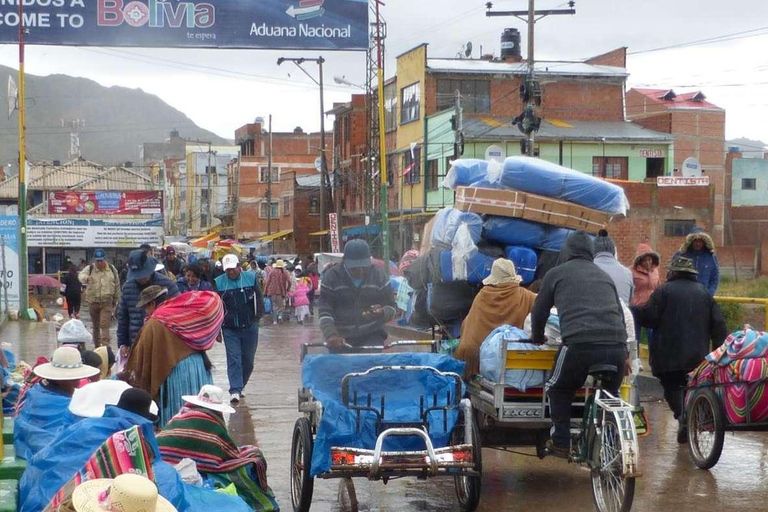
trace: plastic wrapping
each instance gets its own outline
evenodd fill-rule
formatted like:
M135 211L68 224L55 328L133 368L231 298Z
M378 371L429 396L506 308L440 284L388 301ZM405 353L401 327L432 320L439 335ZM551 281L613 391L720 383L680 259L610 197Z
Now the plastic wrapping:
M323 414L315 436L312 460L311 475L315 476L331 469L330 450L332 446L340 446L373 449L377 440L375 414L368 412L361 412L360 432L356 428L356 414L341 402L341 381L346 374L363 372L375 366L429 366L443 372L463 373L464 363L443 355L427 353L401 353L397 354L363 355L309 355L304 361L302 371L303 386L312 390L314 397L323 404ZM381 396L385 396L385 420L390 421L419 421L419 405L421 396L433 397L433 393L438 393L438 404L444 404L448 390L454 393L453 380L425 371L383 371L361 378L354 379L350 386L350 392L358 391L358 397L365 397L371 392L373 404L380 404ZM446 446L458 416L458 409L448 411L448 428L444 432L442 412L430 413L430 438L436 448ZM384 450L425 450L423 441L412 437L389 437L384 442Z
M452 247L454 238L458 229L462 224L466 224L472 242L476 244L480 240L482 232L483 224L482 218L477 213L459 211L451 207L447 207L437 212L432 231L431 239L432 245L445 248Z
M522 279L522 285L530 284L533 280L536 272L538 257L535 251L527 247L515 246L509 246L504 249L504 256L514 263L517 273Z
M544 333L547 339L546 345L557 346L562 343L558 313L556 308L552 308L546 323ZM529 338L532 337L531 318L531 314L529 314L524 321L524 331Z
M493 382L500 382L500 372L505 369L506 361L500 360L501 344L507 343L507 350L526 350L530 351L547 349L528 342L529 336L521 329L508 325L502 325L491 332L481 345L480 352L480 372L482 376ZM505 370L504 383L524 392L529 388L543 387L546 376L546 370Z
M52 441L57 434L65 427L77 421L78 417L69 412L68 407L72 398L48 391L39 384L35 384L26 392L25 401L14 423L14 444L16 456L23 459L28 460Z
M443 183L443 187L455 190L459 186L468 186L482 180L487 178L489 161L477 159L458 159L451 162L451 167L445 177Z
M466 281L447 281L431 283L428 287L427 300L427 311L440 323L447 323L451 321L463 319L470 311L477 289L473 285Z
M622 187L575 170L569 169L541 159L522 156L514 156L506 159L498 181L489 176L489 181L499 186L567 201L608 213L625 215L630 206Z
M566 229L520 219L492 216L487 216L483 226L483 238L497 242L505 245L522 246L537 249L560 251L568 235L574 231Z
M479 252L466 261L464 270L465 280L474 285L480 285L484 279L490 275L493 263L497 258ZM453 260L451 251L442 251L440 257L441 279L447 281L459 280L456 275L453 268Z
M473 241L466 223L462 223L458 228L453 239L451 252L452 262L452 272L455 279L460 280L467 280L467 276L468 262L473 256L477 254L477 247Z

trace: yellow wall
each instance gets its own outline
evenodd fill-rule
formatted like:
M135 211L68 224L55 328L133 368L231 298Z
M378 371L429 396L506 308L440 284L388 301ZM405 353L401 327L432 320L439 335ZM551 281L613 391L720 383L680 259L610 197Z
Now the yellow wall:
M425 110L425 85L427 50L427 45L423 44L397 57L398 114L397 149L401 151L406 150L410 151L410 143L415 142L423 143ZM410 185L401 183L402 179L399 175L396 182L401 191L399 205L401 210L422 209L424 205L424 185L423 152L423 147L420 165L421 180L417 184ZM420 86L420 112L418 120L404 124L400 124L402 106L402 89L418 82ZM404 156L401 155L399 170L404 168L403 162Z

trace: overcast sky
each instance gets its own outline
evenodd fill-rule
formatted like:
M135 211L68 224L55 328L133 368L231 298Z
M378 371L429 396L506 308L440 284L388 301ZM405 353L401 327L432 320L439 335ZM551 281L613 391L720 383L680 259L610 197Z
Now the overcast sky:
M537 23L536 59L581 59L626 45L630 53L749 31L725 41L633 55L628 59L629 85L672 88L677 91L702 90L711 102L727 109L727 138L746 137L768 141L768 25L768 0L739 0L738 7L709 0L578 0L576 16L552 16ZM290 130L299 125L310 130L319 129L319 94L316 86L296 68L275 65L278 56L317 56L319 52L77 48L33 46L27 49L27 71L39 75L59 73L90 78L104 85L137 88L155 94L193 119L198 125L231 139L235 129L259 116L273 115L275 130ZM427 41L431 57L453 57L470 40L478 56L481 45L484 53L499 53L499 35L505 26L522 30L525 51L525 23L513 18L486 18L484 0L388 0L382 11L388 23L387 56L387 76L394 74L394 56L417 44ZM337 101L345 101L355 88L333 85L332 76L342 75L355 84L365 82L365 58L361 52L326 52L326 107ZM17 47L0 44L0 64L16 67ZM527 3L523 0L496 0L494 9L524 9ZM538 0L537 8L562 7L562 0Z

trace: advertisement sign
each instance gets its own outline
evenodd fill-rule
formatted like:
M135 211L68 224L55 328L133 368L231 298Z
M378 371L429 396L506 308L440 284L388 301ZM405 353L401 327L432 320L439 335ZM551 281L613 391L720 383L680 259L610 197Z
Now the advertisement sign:
M0 216L0 238L4 244L4 259L0 258L0 285L4 287L8 295L8 304L10 309L19 310L19 265L18 242L18 216ZM4 291L0 296L0 300L5 301ZM0 257L3 255L0 251ZM3 269L3 263L6 265Z
M695 177L664 176L666 177L657 177L657 186L663 187L666 186L709 186L709 176Z
M136 248L145 243L153 245L161 245L164 234L163 222L159 219L146 221L132 222L127 222L107 220L67 219L49 219L29 218L27 234L29 247L52 247L103 248L118 248L123 247Z
M56 191L48 194L48 214L69 215L91 215L95 214L134 215L162 215L163 201L162 192L154 191Z
M167 47L267 49L366 50L368 45L368 0L24 0L24 25L27 29L25 40L29 44L80 46ZM0 43L17 43L19 21L17 1L0 1Z
M336 213L329 213L329 232L331 243L331 253L341 253L340 245L340 241L338 235L338 230L337 217Z
M645 158L664 158L664 151L661 149L640 149L638 152L640 157Z

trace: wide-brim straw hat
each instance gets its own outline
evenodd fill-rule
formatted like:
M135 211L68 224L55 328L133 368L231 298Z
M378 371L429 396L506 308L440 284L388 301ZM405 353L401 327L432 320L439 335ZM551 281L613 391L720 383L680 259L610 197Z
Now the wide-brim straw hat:
M109 511L132 512L176 512L177 510L168 500L159 495L156 485L150 480L143 476L125 473L113 479L95 479L84 482L75 489L72 496L72 505L77 512L102 512Z
M222 389L213 385L204 385L196 396L190 395L182 396L182 399L187 403L219 412L233 414L236 410L224 402L225 397Z
M41 378L53 381L64 381L77 380L89 378L100 373L100 369L82 364L81 353L76 349L69 346L64 346L55 350L50 362L38 366L33 369L34 373Z
M487 286L495 286L505 284L518 284L523 280L516 272L516 268L513 262L504 258L494 260L490 276L483 280L483 284Z

